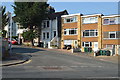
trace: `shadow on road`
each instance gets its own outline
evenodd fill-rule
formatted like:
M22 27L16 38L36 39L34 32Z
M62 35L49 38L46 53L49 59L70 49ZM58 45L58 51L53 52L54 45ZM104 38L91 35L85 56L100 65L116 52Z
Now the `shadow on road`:
M32 48L27 48L17 47L13 47L12 52L15 53L33 53L41 51L45 51L46 50Z

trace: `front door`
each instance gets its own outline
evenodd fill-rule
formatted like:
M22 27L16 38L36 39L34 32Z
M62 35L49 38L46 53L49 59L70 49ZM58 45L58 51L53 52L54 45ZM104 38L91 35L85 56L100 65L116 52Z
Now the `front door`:
M94 42L94 49L92 50L97 51L98 49L98 42Z

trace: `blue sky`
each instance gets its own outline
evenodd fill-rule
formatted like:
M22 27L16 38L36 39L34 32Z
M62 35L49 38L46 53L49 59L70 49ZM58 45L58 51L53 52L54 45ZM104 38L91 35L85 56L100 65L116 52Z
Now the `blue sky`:
M101 13L105 15L118 14L118 2L49 2L50 5L54 7L56 11L62 11L66 9L69 13L70 14L80 13L85 14L97 14L95 13L100 14ZM10 6L14 3L10 2L5 2L7 3L3 3L1 4L7 7L7 11L13 12L13 8Z

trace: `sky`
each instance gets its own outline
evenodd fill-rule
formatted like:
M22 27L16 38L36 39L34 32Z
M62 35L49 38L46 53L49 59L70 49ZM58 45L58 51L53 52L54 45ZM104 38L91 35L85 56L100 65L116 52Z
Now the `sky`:
M49 2L50 6L54 7L56 11L57 12L62 11L66 9L67 10L69 14L74 14L79 13L87 15L88 14L101 14L101 13L105 15L119 14L118 13L118 2ZM5 11L9 11L13 13L14 9L13 11L13 8L10 6L13 5L13 2L5 2L1 4L5 6L6 6L7 10Z

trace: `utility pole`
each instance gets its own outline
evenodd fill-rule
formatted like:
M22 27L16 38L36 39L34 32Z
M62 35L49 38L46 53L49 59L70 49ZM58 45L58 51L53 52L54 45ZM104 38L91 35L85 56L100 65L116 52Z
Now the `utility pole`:
M12 55L11 48L12 50L12 13L10 13L10 55Z

